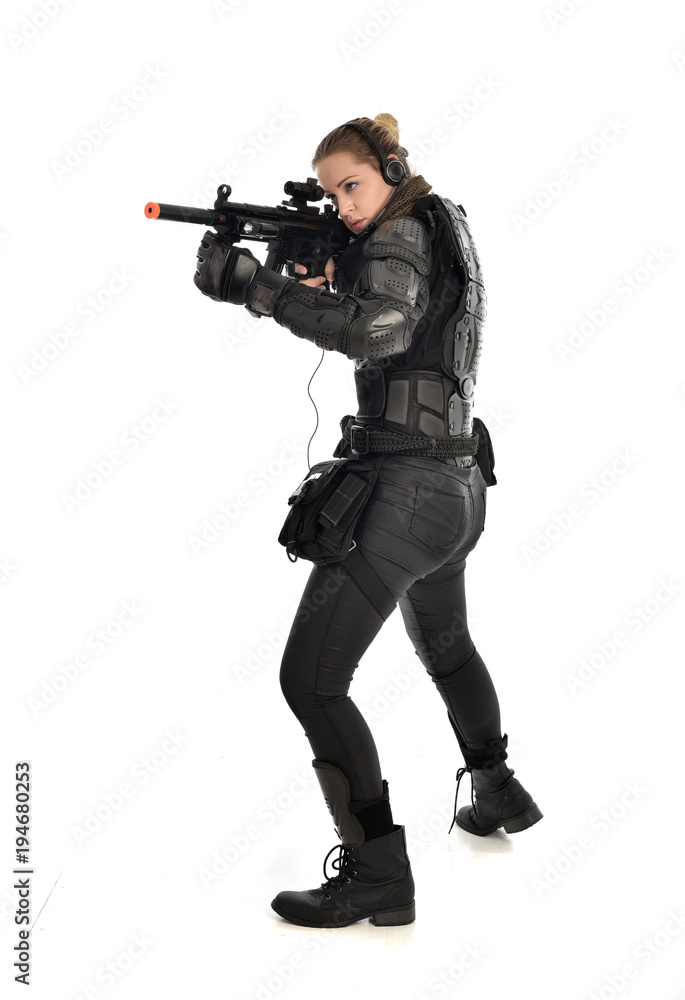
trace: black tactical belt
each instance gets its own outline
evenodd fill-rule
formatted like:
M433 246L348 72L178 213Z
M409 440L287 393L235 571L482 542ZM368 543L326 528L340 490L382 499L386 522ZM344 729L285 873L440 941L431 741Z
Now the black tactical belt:
M468 436L440 438L436 437L411 436L396 432L373 429L354 423L354 417L350 417L343 429L343 437L349 444L354 455L364 455L375 452L398 453L433 456L438 458L457 457L466 457L475 455L478 449L479 435L475 434Z

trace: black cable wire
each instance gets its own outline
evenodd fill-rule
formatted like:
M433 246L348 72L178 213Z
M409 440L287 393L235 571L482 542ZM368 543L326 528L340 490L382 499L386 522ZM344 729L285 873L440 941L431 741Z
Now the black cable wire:
M322 353L321 358L310 379L307 388L308 394L314 406L316 413L316 425L307 447L307 458L308 470L311 471L311 467L309 459L309 452L310 446L318 428L319 422L319 414L314 400L309 391L309 387L316 373L321 365L326 350L322 347Z

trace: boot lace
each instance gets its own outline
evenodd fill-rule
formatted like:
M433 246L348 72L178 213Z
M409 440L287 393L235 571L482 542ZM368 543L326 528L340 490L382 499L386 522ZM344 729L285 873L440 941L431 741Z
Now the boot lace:
M471 773L471 766L467 764L467 766L459 768L455 776L457 781L454 804L454 815L452 823L448 831L448 835L456 822L457 812L457 800L460 782L464 774L467 772ZM471 800L475 812L476 806L474 795L473 783L472 781L471 790Z
M338 844L329 851L323 863L323 873L326 880L321 886L325 893L326 899L330 899L333 891L342 892L343 885L351 882L351 876L356 876L357 872L350 867L355 863L352 848L346 847L342 844ZM331 862L332 867L337 870L337 875L327 876L326 866L331 854L337 850L339 852L338 857Z

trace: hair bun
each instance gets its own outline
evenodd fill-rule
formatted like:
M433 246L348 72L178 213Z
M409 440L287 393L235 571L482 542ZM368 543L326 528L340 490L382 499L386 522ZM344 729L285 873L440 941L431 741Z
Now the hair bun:
M386 113L382 113L375 116L374 121L389 131L395 143L399 145L399 128L397 120L391 115Z

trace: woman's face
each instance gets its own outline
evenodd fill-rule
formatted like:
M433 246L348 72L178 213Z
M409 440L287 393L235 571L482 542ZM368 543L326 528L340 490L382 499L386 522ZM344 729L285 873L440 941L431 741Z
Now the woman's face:
M349 152L339 151L321 159L316 167L319 182L323 189L326 197L330 198L337 209L340 217L353 233L358 233L367 227L380 212L396 189L395 185L388 185L379 170L371 164L359 161ZM393 153L388 158L397 158Z

